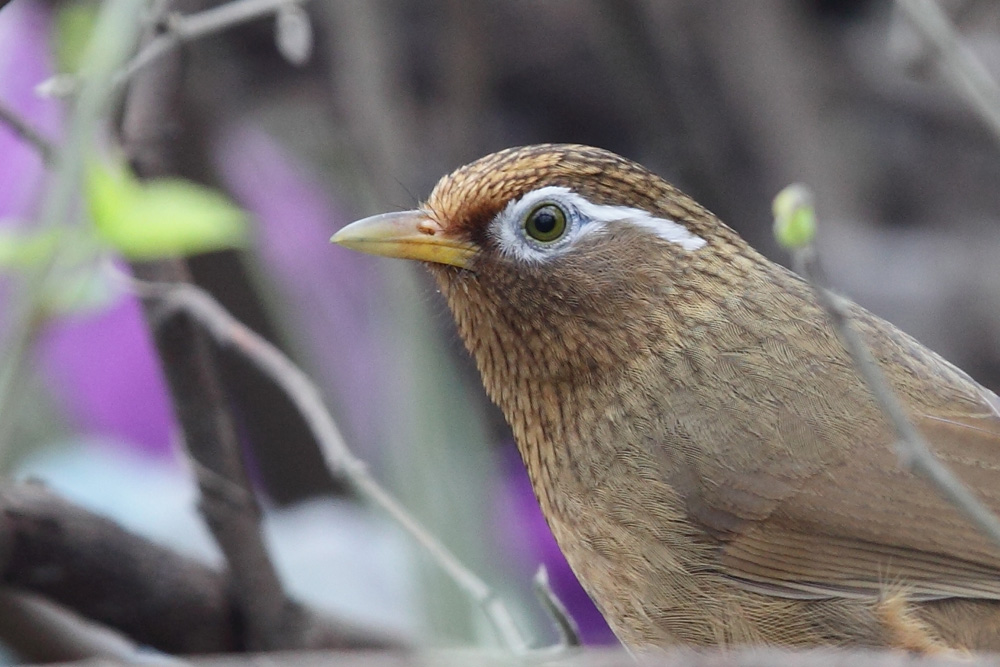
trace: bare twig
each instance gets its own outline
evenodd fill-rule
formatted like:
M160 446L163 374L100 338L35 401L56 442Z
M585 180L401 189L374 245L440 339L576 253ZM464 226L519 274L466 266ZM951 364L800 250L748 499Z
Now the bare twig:
M934 49L935 53L943 67L949 83L957 90L986 124L996 139L1000 142L1000 87L982 62L962 41L958 32L946 14L935 0L896 0L897 7L906 14L914 26Z
M219 6L189 15L168 15L165 32L157 36L144 45L137 55L116 74L113 81L116 88L124 85L139 71L181 44L219 33L236 26L262 17L274 14L286 6L301 4L307 0L234 0Z
M46 165L51 166L53 157L53 145L24 119L4 104L0 103L0 122L8 126L16 135L36 149Z
M302 5L309 0L231 0L233 1L199 12L185 15L179 14L167 14L164 20L164 31L147 42L132 59L123 65L114 75L111 81L114 92L118 92L139 72L157 60L183 44L217 34L253 20L275 14L287 7ZM72 75L56 75L51 81L58 77L62 79L58 95L70 94L75 90L76 77Z
M556 648L563 649L582 646L579 634L579 628L566 607L551 588L548 572L544 565L540 565L533 579L533 588L540 602L553 621L559 634L560 641Z
M457 559L455 555L407 512L400 502L379 485L362 462L348 448L335 422L323 403L319 390L306 374L274 346L234 318L208 294L194 285L154 283L132 281L133 288L143 297L156 299L166 306L182 311L199 322L220 345L235 349L284 390L300 412L319 443L327 464L332 471L346 478L363 496L386 512L428 552L441 567L483 610L504 644L513 651L522 653L528 649L508 609L489 586Z
M852 361L897 434L896 451L904 466L928 479L940 494L967 516L987 536L1000 547L1000 519L973 494L950 469L936 458L922 435L909 419L903 406L885 378L870 350L855 327L851 324L848 303L828 289L813 242L815 224L811 193L805 186L797 185L787 187L775 200L776 226L780 241L792 250L795 270L811 284L819 303L830 319Z

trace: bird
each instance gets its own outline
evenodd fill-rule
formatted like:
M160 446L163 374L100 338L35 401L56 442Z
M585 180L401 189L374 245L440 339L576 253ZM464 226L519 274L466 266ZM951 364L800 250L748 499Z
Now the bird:
M341 229L330 240L352 250L422 262L430 269L487 392L510 426L543 514L574 572L621 642L635 652L674 646L888 647L923 653L1000 650L1000 550L927 482L901 464L893 448L896 435L805 280L759 253L702 205L639 164L602 149L574 144L542 144L501 150L443 176L418 208L361 219ZM1000 399L964 372L881 318L848 301L848 314L909 417L938 457L993 511L1000 510Z

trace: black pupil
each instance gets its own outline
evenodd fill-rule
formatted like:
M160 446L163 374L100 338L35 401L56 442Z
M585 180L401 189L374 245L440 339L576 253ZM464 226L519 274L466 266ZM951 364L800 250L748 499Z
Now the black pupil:
M542 234L547 234L551 232L555 229L557 222L556 216L549 210L545 209L535 213L534 223L538 232Z

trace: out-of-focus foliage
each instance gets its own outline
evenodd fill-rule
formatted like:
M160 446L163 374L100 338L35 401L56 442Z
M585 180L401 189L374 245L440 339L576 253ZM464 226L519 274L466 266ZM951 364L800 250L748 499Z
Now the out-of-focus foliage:
M40 265L51 257L58 243L64 243L65 229L55 229L38 232L24 230L12 227L0 230L0 269L7 271L19 271Z
M160 179L142 183L122 166L109 166L94 164L88 172L86 198L97 235L115 251L130 260L147 260L175 256L183 256L245 245L247 241L246 215L223 195L206 187L180 179Z
M816 234L816 225L815 212L812 202L812 195L805 186L798 184L793 184L781 190L774 199L772 208L774 216L774 231L777 242L787 249L794 249L803 247L813 242Z

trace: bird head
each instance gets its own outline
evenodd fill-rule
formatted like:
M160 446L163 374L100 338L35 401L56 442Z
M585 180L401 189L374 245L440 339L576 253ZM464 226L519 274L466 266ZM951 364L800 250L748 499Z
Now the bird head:
M720 280L705 280L705 275L729 275L717 265L747 251L745 243L699 204L644 167L605 150L585 146L549 144L515 148L488 155L441 178L424 204L415 210L379 215L350 224L333 236L332 242L371 254L424 261L432 271L446 297L464 341L477 360L489 392L494 396L511 374L579 381L608 367L624 367L628 359L660 347L684 309L699 307L688 288L698 282L697 293L708 293Z

